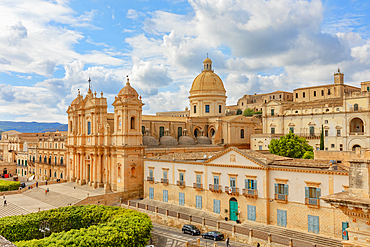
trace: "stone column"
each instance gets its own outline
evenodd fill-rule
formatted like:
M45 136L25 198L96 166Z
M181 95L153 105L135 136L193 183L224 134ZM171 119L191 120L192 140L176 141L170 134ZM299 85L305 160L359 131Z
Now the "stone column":
M101 182L102 184L102 178L101 180L102 175L102 171L101 166L102 168L101 161L102 163L101 154L102 153L98 152L98 157L97 172L97 179L98 187L100 187Z

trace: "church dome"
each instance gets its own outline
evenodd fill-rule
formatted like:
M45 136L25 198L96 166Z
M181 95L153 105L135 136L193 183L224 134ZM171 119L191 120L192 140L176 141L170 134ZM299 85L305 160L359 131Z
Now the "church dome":
M129 78L127 78L126 86L120 90L119 94L118 92L118 97L123 98L136 98L136 99L138 98L138 94L136 90L133 88L131 86L129 82Z
M182 136L180 137L179 138L179 145L194 145L196 144L193 138L189 136Z
M167 135L169 136L162 136L160 139L160 145L169 146L177 146L178 144L175 138L171 136Z
M73 102L70 104L74 106L79 104L79 103L83 98L83 97L80 93L80 91L78 91L78 96L72 101Z
M202 73L197 76L194 80L190 91L190 95L223 95L223 97L226 93L223 83L220 77L216 74L214 72L212 69L212 63L211 59L207 58L206 58L203 63L204 67Z
M212 144L211 140L206 136L198 136L197 138L197 142L198 144L207 145Z
M145 136L144 135L142 139L143 141L143 145L146 146L158 146L159 144L158 140L152 136L146 135Z

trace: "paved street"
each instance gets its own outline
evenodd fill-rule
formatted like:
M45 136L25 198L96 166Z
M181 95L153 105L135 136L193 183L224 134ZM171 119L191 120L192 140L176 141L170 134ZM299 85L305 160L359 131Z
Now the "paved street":
M186 241L190 242L191 241L196 241L199 237L201 240L201 244L205 246L213 247L215 241L211 240L205 240L200 237L202 236L192 236L188 234L183 234L180 229L165 226L153 223L154 229L153 227L152 234L157 235L158 241L152 243L155 244L155 247L184 247ZM244 244L236 242L231 241L230 244L231 247L250 247L253 245ZM217 241L217 246L226 247L225 241Z

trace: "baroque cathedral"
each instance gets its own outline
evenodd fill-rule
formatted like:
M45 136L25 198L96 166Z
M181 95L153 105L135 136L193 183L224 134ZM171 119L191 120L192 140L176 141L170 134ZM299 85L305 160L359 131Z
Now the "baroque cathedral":
M152 116L142 114L143 103L141 97L131 85L128 78L125 87L120 90L113 103L114 113L107 112L107 98L103 97L103 92L98 96L89 89L85 97L79 93L68 108L67 175L67 179L80 185L87 184L94 188L103 187L107 190L118 191L142 191L144 178L142 160L146 156L154 155L152 150L166 149L175 152L182 152L188 148L199 149L219 150L226 146L236 146L249 148L250 135L254 133L259 119L250 118L239 115L225 116L226 102L226 91L223 83L219 76L212 70L212 61L207 57L203 63L203 70L193 81L189 98L190 109L186 108L179 116L173 117L173 111Z

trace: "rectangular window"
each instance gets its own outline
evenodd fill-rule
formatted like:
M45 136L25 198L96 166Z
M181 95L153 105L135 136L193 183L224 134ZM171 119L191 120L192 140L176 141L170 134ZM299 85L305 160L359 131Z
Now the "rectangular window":
M259 149L260 150L262 150L262 146L260 144Z
M334 148L335 146L335 144L331 144L331 148Z
M194 105L194 113L196 113L196 105Z
M214 176L214 185L219 185L219 176Z
M179 181L183 182L184 180L184 174L185 173L181 172L179 174Z
M303 98L305 98L305 92L303 92Z
M247 179L245 179L245 189L255 190L257 187L257 180Z
M91 133L91 122L88 122L88 135L92 134Z
M309 127L310 135L310 136L314 136L315 135L315 131L313 126L311 126Z
M279 95L280 100L281 99L281 95Z
M166 179L167 179L167 178L168 173L166 169L164 172L163 170L163 178Z
M220 200L214 199L213 200L213 212L216 213L220 214Z
M235 188L236 186L236 178L231 177L230 180L230 187L231 187Z
M179 205L184 206L185 202L185 193L179 192Z
M63 165L63 157L61 157L60 160L60 164Z
M314 91L314 97L316 97L316 91Z
M311 232L319 234L319 216L316 216L308 215L308 232Z
M247 206L247 219L252 221L256 221L256 206L248 205Z
M219 105L219 113L223 112L222 111L222 107L223 106Z
M271 116L274 116L274 109L271 109Z
M291 133L294 133L294 127L290 127L289 130Z
M163 202L168 202L168 190L163 190Z
M339 128L337 131L337 135L338 137L341 136L341 130Z
M149 172L149 177L152 178L153 178L153 169L150 169Z
M321 90L321 95L324 96L324 90Z
M154 199L154 188L150 187L149 188L149 199Z
M287 211L283 210L281 210L277 209L277 225L280 226L286 227L287 225Z
M210 112L210 108L209 105L205 105L205 113L209 113Z
M296 93L296 98L298 98L298 93Z
M328 91L328 95L332 94L331 93L329 88Z
M328 134L328 130L325 130L325 135L327 138Z
M275 134L275 128L273 127L271 127L271 134Z
M370 87L367 87L367 91L370 91Z
M202 209L202 196L200 196L196 195L196 208L198 209Z
M202 181L201 176L202 175L198 174L196 176L196 183L198 188L201 188Z

